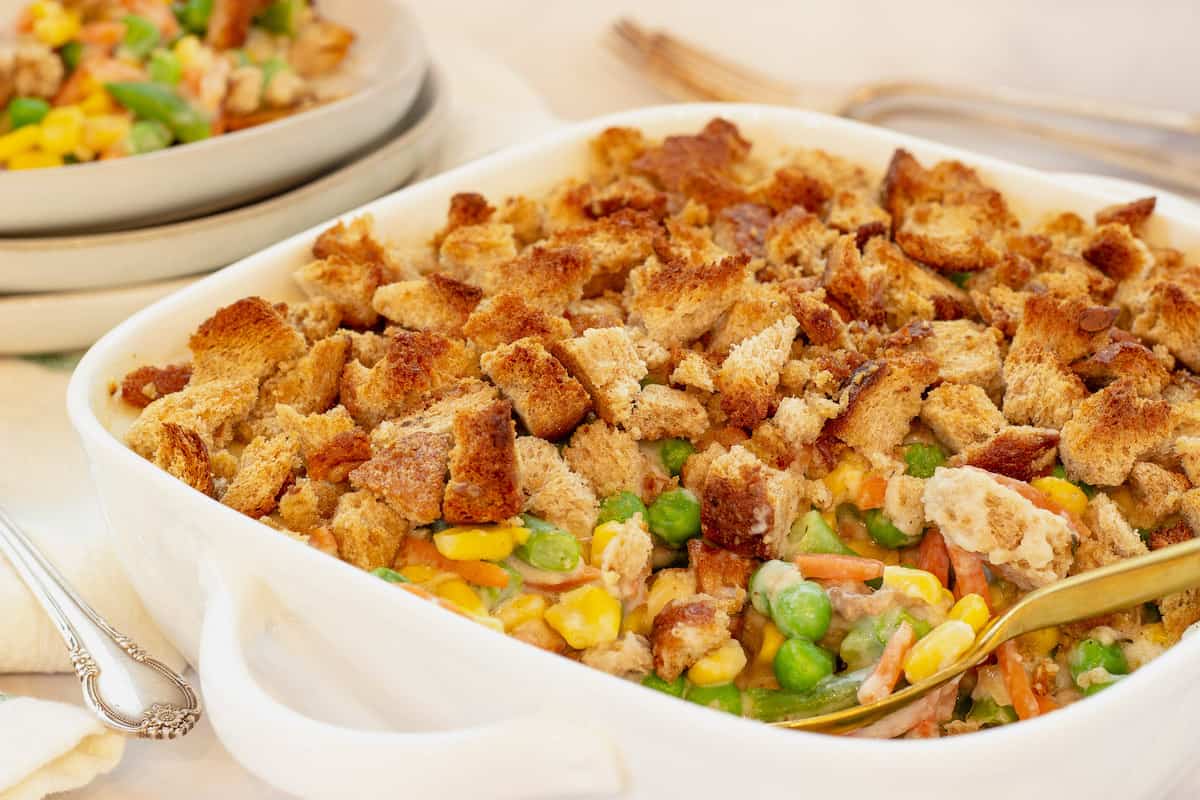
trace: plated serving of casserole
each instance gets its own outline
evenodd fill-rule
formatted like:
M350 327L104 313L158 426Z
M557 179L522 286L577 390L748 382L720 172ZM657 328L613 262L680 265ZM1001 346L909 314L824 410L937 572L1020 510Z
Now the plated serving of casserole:
M365 216L325 230L294 278L310 299L298 303L251 296L214 311L190 336L190 363L147 365L113 382L123 402L141 410L125 438L132 449L203 493L292 537L529 644L702 705L767 721L816 714L879 698L935 672L965 650L987 619L1035 587L1194 536L1200 517L1200 271L1177 251L1144 239L1154 199L1104 209L1089 221L1069 211L1023 225L1005 197L962 162L922 163L898 149L889 164L859 165L796 141L784 153L759 153L732 123L715 118L699 132L652 140L633 128L608 128L590 143L590 171L530 196L454 195L444 226L417 248L390 248ZM1200 596L1191 591L1107 617L1022 637L965 678L861 732L885 738L963 733L1039 716L1109 687L1168 647L1200 616Z

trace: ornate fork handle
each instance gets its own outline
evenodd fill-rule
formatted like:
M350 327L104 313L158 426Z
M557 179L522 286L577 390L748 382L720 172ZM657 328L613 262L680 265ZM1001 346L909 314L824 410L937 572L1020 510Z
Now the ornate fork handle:
M198 696L185 679L114 628L78 595L0 506L0 549L54 623L65 643L74 669L81 683L85 702L110 728L143 738L170 739L187 734L199 719L201 712ZM164 691L171 691L176 697L167 698Z

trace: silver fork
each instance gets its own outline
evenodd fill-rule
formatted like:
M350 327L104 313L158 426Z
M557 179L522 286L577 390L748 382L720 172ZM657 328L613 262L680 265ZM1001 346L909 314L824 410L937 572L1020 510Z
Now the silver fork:
M82 686L85 703L108 726L124 733L148 739L170 739L187 734L199 719L201 711L197 695L183 677L147 653L131 639L115 629L76 592L0 506L0 549L55 624L65 643L73 666Z
M662 90L676 99L766 103L797 106L869 122L879 122L895 115L919 110L927 114L1006 128L1061 144L1104 162L1143 174L1157 181L1200 194L1200 160L1047 123L1028 116L1030 112L1126 126L1191 137L1200 137L1200 114L1059 96L1005 88L982 88L918 81L881 81L847 89L783 82L731 61L665 32L647 30L627 18L613 24L614 41L620 55L645 73Z

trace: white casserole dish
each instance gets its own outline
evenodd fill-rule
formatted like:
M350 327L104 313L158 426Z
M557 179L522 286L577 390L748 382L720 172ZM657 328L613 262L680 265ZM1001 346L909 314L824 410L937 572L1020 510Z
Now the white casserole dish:
M343 98L275 122L146 155L47 169L0 173L0 235L21 235L93 231L148 226L213 213L281 192L323 172L380 137L404 116L418 94L428 61L423 39L408 9L394 0L321 0L320 13L355 32L357 38L335 80L350 93ZM9 26L28 0L0 0L0 25Z
M1189 638L1109 692L1031 722L944 740L872 741L782 731L692 706L497 635L276 533L189 488L128 450L119 438L123 416L109 396L109 384L135 366L181 357L189 333L219 306L251 293L279 299L298 297L288 274L304 262L318 228L291 238L139 313L97 343L79 365L68 390L69 414L84 443L119 553L148 609L198 670L212 723L230 752L264 780L300 795L321 797L374 796L404 792L420 797L763 797L797 793L845 797L931 798L955 792L981 800L1027 796L1161 797L1195 751L1190 733L1200 712L1200 688L1193 679L1200 656L1200 637ZM391 195L368 206L382 232L399 243L423 239L441 224L454 191L479 191L493 198L542 189L584 168L587 139L608 125L637 125L653 136L697 130L715 114L734 120L761 153L775 145L818 146L881 170L898 145L925 161L956 157L978 167L1026 220L1064 208L1087 214L1112 201L1106 194L1079 192L1051 176L895 133L798 110L737 105L682 105L634 111L571 126ZM1196 255L1200 250L1200 219L1160 214L1149 235ZM263 666L274 666L270 692L258 680Z

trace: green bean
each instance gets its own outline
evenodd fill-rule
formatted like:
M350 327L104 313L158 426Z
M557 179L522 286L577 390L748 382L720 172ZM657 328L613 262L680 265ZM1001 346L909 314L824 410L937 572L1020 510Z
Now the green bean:
M194 142L211 136L211 127L206 117L169 87L151 82L105 83L105 88L116 101L142 119L160 122L167 126L181 142Z
M1016 722L1018 717L1013 706L1009 705L999 706L995 700L989 697L985 697L974 700L966 719L978 723L983 727L989 727Z
M643 686L677 697L682 698L684 694L686 686L686 681L682 675L678 676L674 681L669 682L661 678L655 673L651 672L642 681Z
M181 9L178 18L182 26L193 34L202 35L206 33L213 9L213 0L186 0Z
M182 77L182 67L179 60L171 51L159 48L154 50L151 54L147 67L149 77L156 82L172 86L178 84Z
M399 572L386 567L380 567L371 571L371 574L390 583L410 583L411 581Z
M276 0L267 7L257 19L258 25L273 33L287 35L293 35L297 32L305 6L304 0Z
M685 691L684 696L685 700L710 708L740 716L743 708L741 692L731 683L718 686L704 687L689 685Z
M39 123L50 110L50 104L42 98L28 97L15 97L8 103L7 112L11 129L15 130L24 126Z
M160 122L148 120L139 120L132 125L128 135L127 146L130 153L135 154L142 154L164 149L172 143L173 137L170 130Z
M858 555L858 553L846 545L826 521L818 510L813 509L793 524L788 539L792 549L799 553L819 553L849 555Z
M82 57L83 51L83 46L81 42L77 41L70 41L65 44L59 49L59 53L67 72L72 72L78 65Z
M745 715L766 722L806 718L841 710L856 705L858 688L869 673L867 669L829 676L809 690L800 692L795 691L754 688L744 691Z
M122 44L124 52L139 60L143 59L158 46L161 36L158 28L152 20L136 14L129 14L124 17L125 32Z

